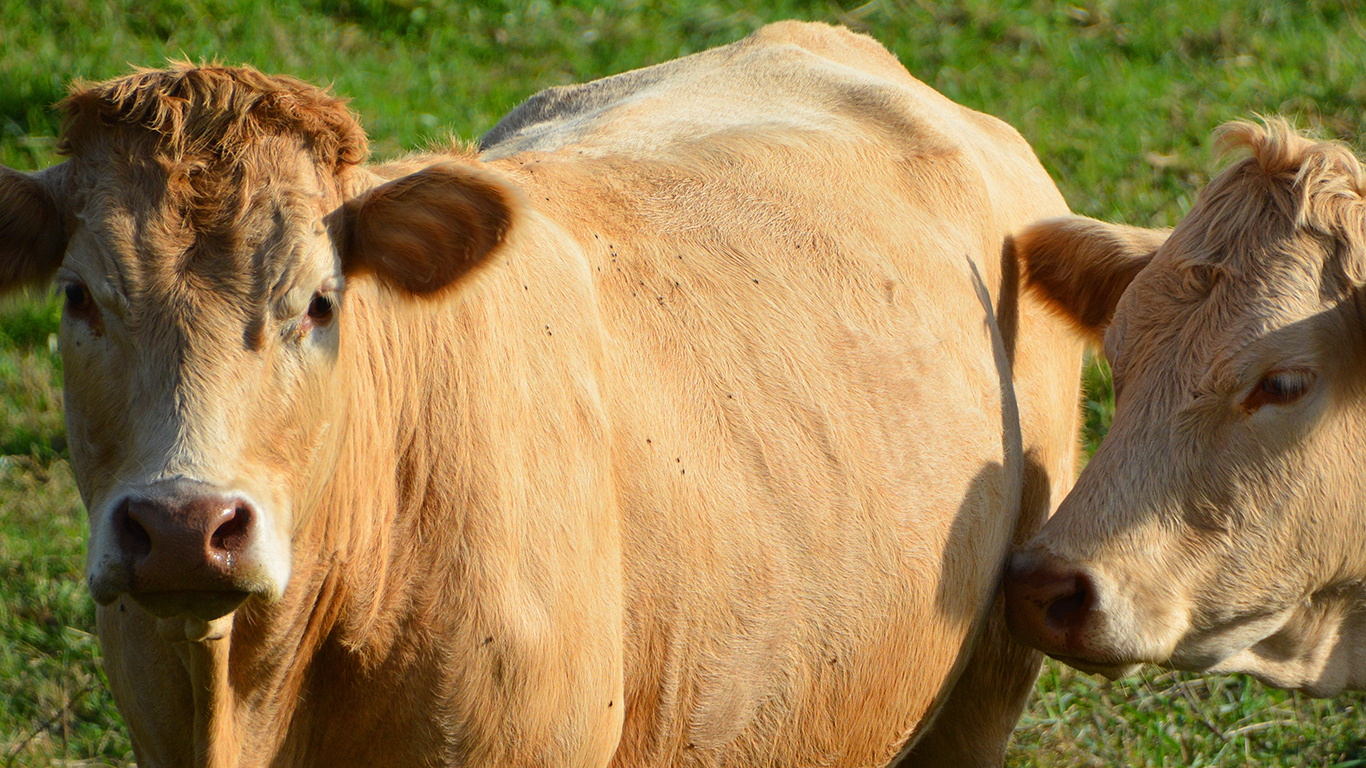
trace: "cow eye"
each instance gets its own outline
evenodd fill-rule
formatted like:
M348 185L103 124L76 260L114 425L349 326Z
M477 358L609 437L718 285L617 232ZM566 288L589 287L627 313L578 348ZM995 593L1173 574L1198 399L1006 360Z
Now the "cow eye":
M93 301L87 287L80 283L73 282L66 285L62 289L65 300L66 308L69 313L75 314L86 313L93 307Z
M1291 403L1303 397L1309 390L1315 379L1314 373L1308 369L1296 368L1274 370L1264 375L1245 400L1244 407L1249 413L1267 405L1283 405Z
M332 298L326 295L320 294L315 294L308 307L307 316L317 324L325 324L330 321L334 314L335 310L335 304Z

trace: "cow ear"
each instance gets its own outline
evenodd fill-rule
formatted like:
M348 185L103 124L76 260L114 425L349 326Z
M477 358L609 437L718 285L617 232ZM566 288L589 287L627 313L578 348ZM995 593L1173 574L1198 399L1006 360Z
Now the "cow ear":
M58 199L66 177L66 166L62 164L31 175L0 166L0 294L23 286L46 282L60 265L66 249L68 234Z
M1170 230L1154 230L1111 224L1080 216L1069 216L1037 222L1014 236L1014 249L1022 264L1026 285L1057 309L1087 337L1099 344L1112 318L1118 301L1132 280L1151 260L1156 251L1168 237Z
M462 165L450 163L432 166L373 188L346 202L341 210L342 233L340 247L344 272L349 275L371 273L399 288L418 295L431 295L455 282L504 243L513 221L516 193L509 183L485 171Z

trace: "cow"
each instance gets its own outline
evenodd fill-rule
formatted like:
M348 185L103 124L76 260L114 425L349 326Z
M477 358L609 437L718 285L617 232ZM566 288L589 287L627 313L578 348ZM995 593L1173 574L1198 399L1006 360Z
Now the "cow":
M1012 560L1005 586L1010 627L1020 640L1080 669L1118 676L1142 662L1195 672L1246 672L1274 686L1325 696L1366 686L1366 550L1360 530L1366 515L1366 481L1357 463L1366 443L1366 392L1359 354L1366 343L1366 173L1348 147L1300 135L1281 118L1260 123L1234 122L1218 130L1217 145L1248 154L1214 178L1173 231L1123 227L1077 217L1040 222L1015 241L1030 287L1103 345L1113 373L1116 400L1113 426L1054 517Z
M0 177L0 287L54 280L66 302L60 333L71 458L90 524L87 569L109 681L142 766L336 766L997 765L1042 656L1009 640L997 589L1009 547L1033 533L1073 481L1081 345L1040 300L1021 296L1008 233L1068 209L1026 142L1005 123L954 104L916 80L873 39L823 24L778 23L726 47L598 82L544 92L511 114L476 147L456 145L368 165L366 136L342 101L309 84L244 68L177 64L75 89L65 102L59 166Z

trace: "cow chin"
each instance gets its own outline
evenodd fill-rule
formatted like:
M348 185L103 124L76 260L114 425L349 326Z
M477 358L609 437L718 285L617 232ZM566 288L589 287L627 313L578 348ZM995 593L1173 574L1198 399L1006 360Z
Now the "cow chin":
M1134 674L1140 668L1141 664L1133 663L1116 663L1090 660L1072 656L1049 654L1053 659L1078 670L1090 674L1099 674L1110 680L1114 680Z
M195 585L166 583L149 584L141 583L123 564L108 564L104 567L95 569L89 576L88 583L93 598L99 605L108 606L125 596L130 598L150 614L158 618L190 617L204 621L212 621L233 612L247 599L254 596L272 603L282 596L285 584L266 573L249 572L219 583L203 583Z
M125 568L106 568L89 578L89 588L98 605L107 606L126 596L148 613L160 619L181 618L210 622L232 613L249 598L255 596L268 601L278 600L282 591L268 578L251 579L240 584L227 584L210 588L173 588L139 589Z
M137 593L130 593L131 597L147 612L158 618L191 618L210 623L236 610L252 593L244 591L175 590Z

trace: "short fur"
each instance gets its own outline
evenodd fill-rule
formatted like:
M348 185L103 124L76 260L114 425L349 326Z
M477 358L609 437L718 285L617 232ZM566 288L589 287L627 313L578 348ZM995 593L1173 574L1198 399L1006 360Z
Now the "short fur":
M58 204L89 223L71 237L57 280L88 287L95 308L64 319L62 337L72 461L91 518L90 571L109 677L142 766L431 765L997 765L1040 658L1005 637L995 590L1008 545L1032 534L1072 482L1080 344L1033 298L1014 295L1013 264L1002 265L1006 236L1031 220L1065 214L1064 202L1023 140L1005 124L953 104L914 79L874 40L824 25L771 25L742 42L629 76L598 98L595 84L514 122L476 158L441 152L378 166L358 165L365 143L338 102L292 80L181 65L96 86L72 99L65 146L80 181ZM238 567L246 602L218 618L146 613L111 514L121 501L176 484L250 502L258 524Z
M1040 222L1026 229L1013 239L1013 247L1024 268L1026 284L1066 317L1082 333L1097 343L1110 323L1115 307L1128 284L1150 261L1169 233L1108 224L1084 217L1074 216Z
M1045 563L1056 573L1081 576L1093 587L1087 614L1068 628L1069 648L1060 648L1033 613L1047 607L1013 600L1022 640L1082 664L1119 673L1135 662L1153 662L1181 669L1247 672L1275 685L1322 695L1366 687L1366 564L1359 532L1366 517L1366 488L1358 468L1366 426L1362 378L1366 323L1362 308L1366 238L1366 172L1346 146L1301 136L1279 118L1260 125L1237 121L1218 130L1215 141L1224 151L1249 153L1216 176L1141 274L1124 268L1121 241L1097 221L1087 237L1056 250L1039 249L1030 256L1032 271L1050 260L1102 273L1049 294L1066 308L1110 305L1114 318L1105 340L1119 394L1112 429L1056 515L1020 557L1020 595L1033 563ZM1035 226L1046 236L1053 223Z

